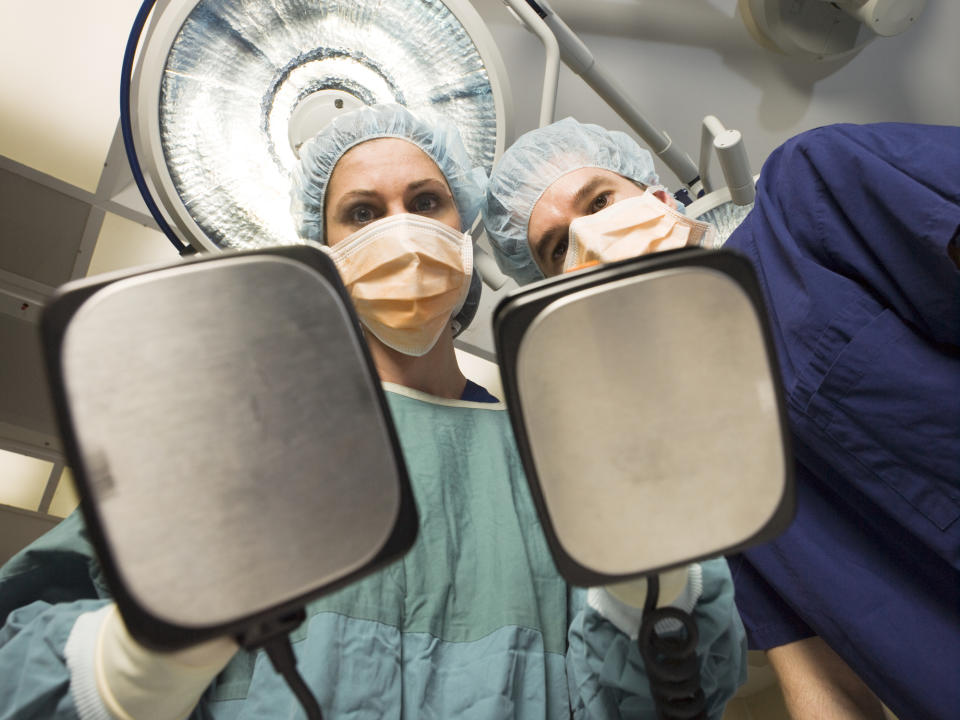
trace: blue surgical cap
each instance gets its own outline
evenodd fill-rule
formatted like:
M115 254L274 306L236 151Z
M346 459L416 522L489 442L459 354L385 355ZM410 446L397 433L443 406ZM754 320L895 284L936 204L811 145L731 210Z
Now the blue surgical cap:
M461 221L461 230L470 229L483 203L486 175L483 169L474 167L455 126L442 118L427 120L416 115L403 106L395 104L378 104L357 109L337 117L301 148L299 165L294 173L292 208L298 232L302 238L325 244L324 217L325 195L332 172L342 156L353 147L366 141L381 138L397 138L409 141L417 146L435 162L449 184Z
M597 125L580 123L571 116L545 127L526 132L503 154L493 171L487 189L483 220L497 262L502 271L521 284L544 278L533 258L528 243L528 225L534 206L550 185L567 173L589 166L608 170L646 186L658 183L651 154L623 132L607 130Z

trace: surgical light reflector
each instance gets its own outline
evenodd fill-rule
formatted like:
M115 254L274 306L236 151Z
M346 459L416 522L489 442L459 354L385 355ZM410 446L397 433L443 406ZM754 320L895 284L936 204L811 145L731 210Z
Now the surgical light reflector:
M423 115L442 115L456 124L475 163L489 171L504 144L506 107L502 62L491 37L474 9L464 0L354 0L348 3L335 0L205 0L190 2L159 1L140 54L130 94L135 150L149 187L180 239L198 249L239 249L299 243L290 214L290 174L297 161L296 148L336 115L364 104L400 103Z

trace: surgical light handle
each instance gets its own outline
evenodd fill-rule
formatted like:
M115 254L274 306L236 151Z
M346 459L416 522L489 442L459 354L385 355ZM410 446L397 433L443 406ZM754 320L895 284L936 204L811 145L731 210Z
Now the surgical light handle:
M601 66L586 45L560 17L542 0L502 0L510 10L543 42L547 55L543 94L540 115L540 126L547 124L553 120L559 72L552 69L558 45L561 60L587 83L639 136L691 192L695 198L702 189L698 169L689 156L674 145L670 137L647 120L622 88Z
M699 164L699 172L705 193L709 193L715 190L709 175L709 167L712 149L716 151L717 157L733 202L742 206L753 202L755 195L755 185L742 136L739 131L725 128L719 119L712 115L703 118Z

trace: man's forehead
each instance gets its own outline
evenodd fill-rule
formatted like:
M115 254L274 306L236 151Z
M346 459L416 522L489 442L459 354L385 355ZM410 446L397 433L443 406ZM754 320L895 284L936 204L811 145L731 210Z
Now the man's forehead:
M563 174L548 187L543 195L550 195L557 199L573 201L584 186L606 180L615 181L627 179L613 171L597 167L581 167Z

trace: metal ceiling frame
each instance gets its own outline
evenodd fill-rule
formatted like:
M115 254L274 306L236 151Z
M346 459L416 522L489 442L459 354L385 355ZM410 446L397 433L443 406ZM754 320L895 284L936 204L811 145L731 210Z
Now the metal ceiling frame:
M118 123L95 192L88 191L4 156L0 155L0 168L90 206L70 275L70 280L86 276L107 211L142 225L156 229L156 224L150 216L136 191L126 158ZM43 308L56 290L55 286L0 268L0 313L37 326ZM62 460L59 438L28 428L0 421L0 448L56 462Z
M90 210L83 228L77 254L70 275L71 280L86 276L107 211L142 225L157 229L156 224L145 208L135 187L125 154L118 123L95 192L88 191L0 154L0 168L90 206ZM0 511L16 513L43 520L59 522L62 517L48 513L66 465L59 437L6 422L0 422L0 449L52 463L38 507L33 511L0 503ZM53 286L0 268L0 300L0 312L33 325L38 325L42 310L57 289Z

